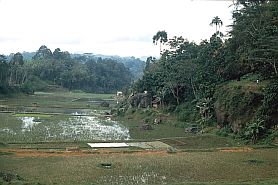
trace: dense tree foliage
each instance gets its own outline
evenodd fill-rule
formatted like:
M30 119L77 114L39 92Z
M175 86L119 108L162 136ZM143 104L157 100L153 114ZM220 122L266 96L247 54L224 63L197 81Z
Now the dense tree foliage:
M223 24L220 18L217 16L213 18L211 24L216 26L216 31L209 40L205 40L198 44L188 41L181 37L174 37L171 39L163 40L159 31L153 38L154 44L158 41L165 43L169 47L162 54L160 60L154 60L151 56L147 61L144 76L133 85L133 91L137 92L141 92L146 90L154 96L160 96L163 104L174 106L175 105L179 109L179 104L191 102L200 111L200 115L198 119L205 121L212 117L211 113L212 107L206 105L212 105L216 88L232 80L239 80L248 74L269 82L267 89L264 93L263 107L256 115L258 121L254 120L253 123L260 123L260 129L269 127L274 124L275 118L278 114L277 109L278 102L274 102L277 92L277 82L278 76L277 72L278 50L278 1L244 1L238 0L234 7L233 16L233 23L227 39L225 40L223 35L218 28ZM246 125L249 129L248 133L252 133L253 140L257 140L262 131L250 132L254 127Z
M145 67L145 62L138 58L132 57L121 57L117 56L101 55L95 55L90 53L88 54L73 54L71 55L73 59L80 61L82 63L92 60L98 61L100 58L104 60L111 60L124 64L124 65L132 74L133 75L132 80L136 80L143 76L143 71Z
M214 65L217 65L215 59L215 51L222 46L222 39L215 35L211 38L211 42L206 41L202 42L199 46L192 42L190 42L181 37L175 37L168 40L167 44L170 48L164 52L159 60L153 60L153 57L148 59L143 78L138 81L134 84L134 90L139 92L145 90L149 91L153 95L161 96L163 101L168 104L174 102L178 104L182 101L184 101L201 98L207 89L209 84L216 83L217 79L217 72Z
M233 14L234 21L231 32L229 34L229 39L224 40L221 32L217 31L211 36L210 40L204 40L198 45L181 37L175 37L165 41L169 47L162 55L159 60L149 60L143 78L135 84L135 89L139 91L145 89L150 91L155 94L164 91L176 98L186 100L185 97L200 98L212 95L213 87L218 84L228 80L238 79L242 76L248 73L254 73L259 74L267 78L272 78L277 77L277 53L278 33L277 20L278 10L277 2L271 1L239 1ZM223 24L220 18L216 15L210 24L218 26ZM159 31L154 37L154 41L159 40Z
M91 92L105 93L114 92L130 85L133 78L131 72L127 69L123 63L110 59L102 59L75 57L71 57L70 52L62 51L58 48L53 52L43 44L29 61L24 61L21 53L12 54L9 63L4 55L1 55L0 60L1 69L0 73L1 87L1 93L9 92L9 90L19 90L27 92L32 92L35 90L42 90L49 85L58 85L70 89L79 89Z
M244 65L247 72L254 72L259 73L263 75L267 78L273 76L278 76L277 70L278 44L278 22L277 18L278 14L278 9L277 2L273 1L240 1L244 7L236 10L233 14L234 20L233 28L231 32L232 39L230 39L230 50L235 53L236 59L240 65Z
M7 62L7 58L3 55L0 55L0 93L5 93L6 90L8 85L8 81L9 67Z

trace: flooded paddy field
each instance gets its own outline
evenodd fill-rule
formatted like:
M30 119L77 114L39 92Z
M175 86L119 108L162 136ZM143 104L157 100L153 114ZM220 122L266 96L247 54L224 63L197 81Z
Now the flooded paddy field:
M126 140L130 139L129 130L125 127L115 121L108 118L99 117L99 115L94 115L94 112L87 113L84 117L81 112L76 115L65 115L37 114L14 114L0 113L1 118L0 131L0 140L4 142L30 142L53 141L77 141L100 140L106 141L113 140Z
M116 140L126 140L130 139L129 131L127 128L116 121L114 121L107 115L111 112L105 108L100 106L101 102L106 102L110 105L114 103L111 95L96 95L84 93L45 93L41 92L30 96L26 96L22 95L17 97L2 99L1 104L2 109L7 109L0 112L0 140L7 143L16 142L26 142L71 141L82 141L99 140L103 141Z

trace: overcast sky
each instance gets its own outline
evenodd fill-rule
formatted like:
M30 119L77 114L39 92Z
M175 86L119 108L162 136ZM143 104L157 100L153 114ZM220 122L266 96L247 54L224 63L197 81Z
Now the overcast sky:
M194 41L198 43L203 39L208 39L216 29L208 25L214 16L219 16L224 24L220 31L225 32L228 28L224 26L231 24L231 9L232 0L217 0L213 1L201 0L0 0L0 54L6 54L27 51L36 51L41 45L45 45L53 51L58 47L63 51L68 51L74 53L80 53L89 52L97 54L102 54L139 57L144 56L155 56L159 55L159 47L152 44L152 37L160 30L164 30L168 33L168 37L178 36L182 36L190 41Z

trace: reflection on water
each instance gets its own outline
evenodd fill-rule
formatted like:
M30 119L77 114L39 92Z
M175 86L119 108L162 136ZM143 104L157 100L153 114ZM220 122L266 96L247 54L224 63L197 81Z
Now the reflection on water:
M21 117L18 119L22 120L22 125L21 129L22 127L22 132L28 131L32 131L33 127L38 124L42 122L39 121L34 119L36 118L32 117Z
M99 118L92 116L73 116L67 121L63 121L59 123L59 125L62 129L62 131L61 135L66 137L70 136L75 139L79 140L84 137L89 139L98 140L126 140L130 139L129 130L116 122L117 121L107 120L100 120Z
M0 134L1 132L13 135L16 134L12 129L8 128L1 128L0 130Z
M17 131L19 135L24 135L25 138L32 140L45 140L43 141L52 140L78 140L76 141L100 140L104 141L111 140L129 140L130 138L129 130L125 127L114 121L109 118L101 118L100 113L95 112L93 116L86 116L79 113L73 113L73 116L69 116L65 118L59 120L51 119L40 119L33 117L21 117L17 118L22 122L20 129Z

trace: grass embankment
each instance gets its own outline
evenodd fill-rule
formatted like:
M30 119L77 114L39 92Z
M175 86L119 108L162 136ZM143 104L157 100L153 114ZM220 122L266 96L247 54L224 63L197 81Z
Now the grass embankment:
M216 91L214 95L215 101L214 108L218 123L224 125L231 127L233 131L238 132L249 122L256 119L260 116L260 109L263 103L264 95L264 89L268 86L269 81L259 81L259 84L255 81L259 78L256 76L246 76L240 81L231 81L223 84L216 88Z
M184 128L174 126L173 123L175 122L173 117L171 115L165 114L160 113L158 110L154 109L144 109L136 110L131 109L126 112L124 116L120 116L116 119L121 123L129 128L130 134L132 139L139 140L148 140L165 138L172 137L182 137L186 136L184 130ZM161 123L157 124L153 124L155 119L160 119ZM146 124L150 125L150 129L147 130L142 127Z

